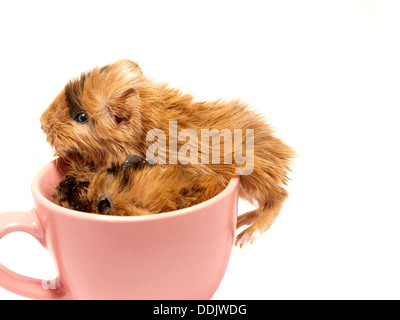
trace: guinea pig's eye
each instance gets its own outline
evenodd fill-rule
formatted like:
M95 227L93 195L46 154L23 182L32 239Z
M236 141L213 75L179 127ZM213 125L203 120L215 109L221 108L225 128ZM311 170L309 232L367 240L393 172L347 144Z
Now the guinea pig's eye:
M79 123L84 123L88 122L89 118L87 114L85 113L87 112L81 111L79 112L75 115L74 120Z

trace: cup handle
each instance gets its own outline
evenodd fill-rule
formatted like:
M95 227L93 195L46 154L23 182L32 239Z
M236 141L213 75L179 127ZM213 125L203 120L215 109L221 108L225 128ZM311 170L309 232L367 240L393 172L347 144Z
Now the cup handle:
M9 291L19 295L34 299L44 300L67 299L67 295L58 278L49 282L50 281L41 280L32 278L18 274L10 270L0 263L0 286ZM30 211L22 212L11 212L0 214L0 239L7 234L14 232L26 232L34 237L46 248L46 243L44 233L40 222L34 210Z

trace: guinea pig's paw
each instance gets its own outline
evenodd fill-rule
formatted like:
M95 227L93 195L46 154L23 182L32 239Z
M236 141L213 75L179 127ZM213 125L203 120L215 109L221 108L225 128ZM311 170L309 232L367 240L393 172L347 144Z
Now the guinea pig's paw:
M240 248L244 247L242 246L249 243L251 244L259 238L261 234L260 230L258 229L253 225L251 226L240 233L236 238L235 245L240 247Z
M260 214L260 210L258 209L251 211L238 216L237 220L237 224L236 228L238 229L246 225L249 225L253 223L259 215Z
M146 159L136 154L132 154L128 156L128 157L124 162L122 165L123 170L124 169L131 168L136 169L143 165L148 165L149 163Z

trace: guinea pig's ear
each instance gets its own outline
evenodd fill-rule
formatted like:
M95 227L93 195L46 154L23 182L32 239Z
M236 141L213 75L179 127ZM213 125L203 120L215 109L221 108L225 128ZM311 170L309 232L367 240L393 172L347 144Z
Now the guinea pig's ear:
M122 123L129 123L132 117L138 118L140 116L138 107L139 99L139 95L137 90L133 87L128 87L130 88L125 88L120 90L115 93L113 97L109 100L106 106L108 110L114 117L116 124L120 125Z
M126 125L139 130L140 118L139 106L140 100L139 93L136 87L143 77L142 71L138 65L138 64L129 60L119 60L119 61L101 68L97 75L99 76L101 81L96 81L95 86L100 91L101 101L100 103L104 105L108 113L117 125ZM97 87L98 83L100 83L101 87Z
M113 203L111 198L107 195L103 195L99 197L96 203L96 204L98 211L100 214L109 215L113 207Z
M136 168L147 163L145 158L135 154L131 154L124 162L122 165L122 169L132 168Z
M155 165L155 162L148 160L136 154L130 154L122 165L122 169L133 168L133 169L137 169L146 165L150 165L151 166Z

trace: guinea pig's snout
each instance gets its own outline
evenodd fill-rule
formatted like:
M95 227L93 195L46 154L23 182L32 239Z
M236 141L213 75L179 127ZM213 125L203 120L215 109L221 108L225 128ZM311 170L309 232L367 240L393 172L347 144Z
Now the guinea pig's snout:
M48 128L49 122L45 116L46 115L42 115L42 117L40 119L41 128L43 132L47 134L48 130Z
M52 128L42 123L41 126L41 128L44 133L47 137L47 141L50 143L52 143L54 139L53 129L52 131L51 129Z
M40 118L40 123L42 131L46 134L48 134L51 130L54 124L53 117L49 111L50 110L46 110L42 115Z
M113 203L111 197L107 195L103 195L99 197L96 203L96 204L98 211L100 214L109 215L113 207Z
M45 135L46 135L46 139L51 146L54 147L56 146L54 145L58 138L58 136L57 132L52 125L46 125L42 123L41 126L41 128Z

